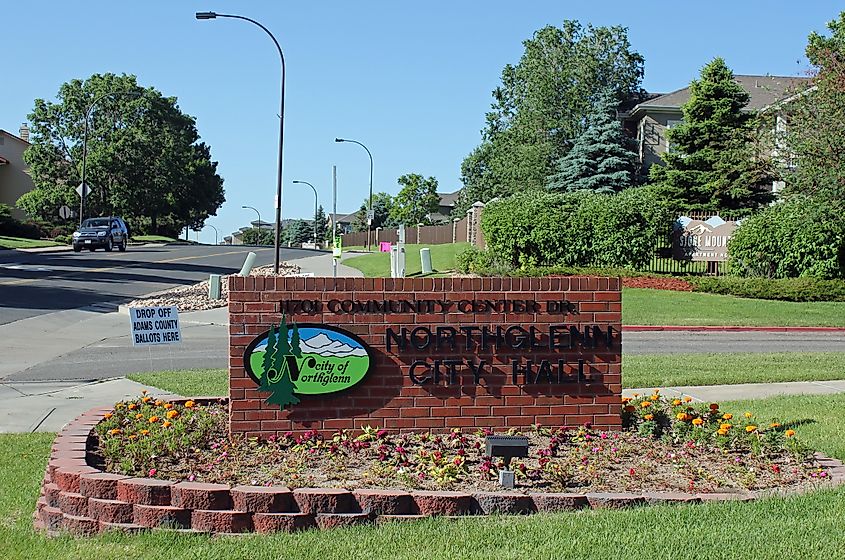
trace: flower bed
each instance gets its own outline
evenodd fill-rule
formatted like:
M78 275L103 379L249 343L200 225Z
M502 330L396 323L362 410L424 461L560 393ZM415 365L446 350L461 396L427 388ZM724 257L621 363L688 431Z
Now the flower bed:
M212 532L275 531L314 527L333 527L377 520L415 519L422 515L456 515L570 510L585 507L624 507L651 502L744 499L786 491L801 491L845 480L845 466L803 447L792 426L776 421L759 422L751 412L735 415L714 404L695 405L684 399L665 400L656 393L623 400L623 432L596 432L587 425L575 430L535 427L529 434L530 456L511 463L517 474L517 488L504 492L495 481L502 461L484 456L484 433L396 434L374 428L324 438L313 432L264 441L225 438L228 415L223 402L162 402L144 396L110 408L91 411L64 430L54 445L35 519L38 527L88 534L107 529L132 531L165 526Z

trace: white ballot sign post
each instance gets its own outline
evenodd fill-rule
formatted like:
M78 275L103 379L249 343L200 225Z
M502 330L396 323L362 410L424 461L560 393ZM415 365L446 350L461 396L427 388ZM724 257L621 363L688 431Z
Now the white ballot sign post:
M181 343L181 334L178 317L178 306L169 306L167 307L147 307L129 308L133 346Z

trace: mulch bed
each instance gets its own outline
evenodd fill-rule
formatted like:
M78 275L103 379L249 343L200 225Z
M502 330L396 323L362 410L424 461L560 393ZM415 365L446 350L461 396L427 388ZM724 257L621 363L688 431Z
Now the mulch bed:
M691 292L694 289L692 284L684 280L675 278L653 277L623 277L622 280L623 287L632 288L644 288L664 290L681 291Z

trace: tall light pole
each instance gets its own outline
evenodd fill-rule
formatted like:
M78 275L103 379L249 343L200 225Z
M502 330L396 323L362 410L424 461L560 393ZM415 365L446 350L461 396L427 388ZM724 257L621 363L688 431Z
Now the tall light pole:
M314 238L315 248L316 248L318 236L318 194L316 189L311 183L304 181L294 180L293 183L296 184L305 184L309 186L314 191L315 197L315 203L314 226Z
M262 24L248 17L228 14L220 14L213 12L196 12L195 17L199 20L222 18L240 19L251 23L261 28L271 38L277 49L281 62L279 131L277 186L275 202L276 210L275 237L275 250L274 273L278 275L280 262L281 205L282 201L282 180L283 158L284 115L285 87L285 62L284 55L279 43L271 32Z
M215 226L214 226L210 224L204 224L207 225L209 227L211 227L215 232L215 245L218 245L219 232L218 231Z
M86 110L84 117L83 152L82 157L80 208L80 220L79 224L81 228L84 218L86 197L87 197L86 175L87 167L87 147L89 124L91 113L98 102L107 97L117 95L138 96L142 96L144 92L138 92L127 91L123 92L109 92L96 97Z
M262 222L261 220L260 213L255 207L245 205L241 207L244 209L251 209L257 213L258 219L257 233L256 238L257 244L261 244L260 241L260 230Z
M356 144L364 148L368 154L370 161L370 174L369 187L368 210L367 222L368 226L367 231L367 250L370 251L370 239L372 224L372 220L374 216L372 204L373 194L373 159L370 150L362 143L356 140L339 138L335 138L335 142L341 143L344 142L348 142Z

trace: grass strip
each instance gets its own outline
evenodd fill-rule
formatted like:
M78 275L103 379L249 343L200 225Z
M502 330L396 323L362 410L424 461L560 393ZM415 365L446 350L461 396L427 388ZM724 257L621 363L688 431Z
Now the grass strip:
M443 272L455 269L455 256L470 246L466 243L429 245L421 244L405 244L406 258L406 276L421 274L420 249L426 247L430 249L433 268L435 272ZM349 257L342 260L343 264L358 269L367 277L390 277L390 253L373 252L369 254Z
M46 240L41 240L4 236L0 236L0 249L40 248L45 247L62 246L66 244Z

